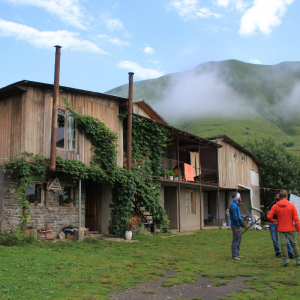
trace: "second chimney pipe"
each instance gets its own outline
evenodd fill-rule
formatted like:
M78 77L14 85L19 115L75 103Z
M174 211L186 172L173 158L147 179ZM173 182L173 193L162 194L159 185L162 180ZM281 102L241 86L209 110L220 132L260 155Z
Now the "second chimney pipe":
M60 64L61 50L61 46L53 46L56 48L55 59L55 68L54 79L53 100L52 120L51 141L50 163L49 167L50 171L55 171L56 169L56 154L57 132L57 126L58 108L59 86Z
M127 170L131 171L131 158L132 140L132 120L133 106L132 102L133 96L133 77L134 73L133 72L129 72L129 86L128 105L128 117L127 136Z

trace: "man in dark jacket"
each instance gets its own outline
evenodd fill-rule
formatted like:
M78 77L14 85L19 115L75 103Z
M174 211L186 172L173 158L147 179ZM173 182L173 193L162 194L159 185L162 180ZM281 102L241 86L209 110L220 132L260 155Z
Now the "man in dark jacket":
M281 257L281 253L280 248L278 242L278 233L277 231L278 225L270 222L270 230L271 236L273 243L276 257L279 258ZM275 192L274 193L274 201L270 204L269 209L270 212L272 208L279 200L279 192L277 191ZM289 258L294 259L294 255L289 241L287 238L287 244L288 254ZM277 216L275 214L272 219L277 220Z
M289 239L296 259L297 266L300 266L300 256L295 229L295 224L300 237L300 226L299 217L295 205L287 200L288 196L286 189L279 192L280 197L280 201L272 207L271 211L268 213L267 217L269 221L275 224L278 224L278 230L281 244L281 248L283 256L284 263L284 267L289 267L289 261L287 247L287 238ZM278 220L274 220L273 217L276 213Z
M242 232L242 227L244 227L244 225L243 221L241 217L239 206L241 201L241 196L239 193L235 192L232 196L233 200L229 208L231 224L231 228L233 233L232 248L231 246L232 254L232 259L233 259L238 261L246 257L240 256L240 247Z

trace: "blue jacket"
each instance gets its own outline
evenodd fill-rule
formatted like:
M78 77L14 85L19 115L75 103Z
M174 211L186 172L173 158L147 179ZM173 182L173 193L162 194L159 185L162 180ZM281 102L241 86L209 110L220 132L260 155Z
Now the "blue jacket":
M244 227L243 221L241 217L239 206L239 205L240 204L235 201L233 201L230 206L229 209L230 215L231 225L234 225L240 227Z

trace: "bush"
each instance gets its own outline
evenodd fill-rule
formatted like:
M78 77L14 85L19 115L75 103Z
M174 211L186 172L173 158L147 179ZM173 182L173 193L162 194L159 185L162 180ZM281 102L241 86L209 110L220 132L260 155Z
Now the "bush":
M4 233L0 227L0 245L3 246L9 247L13 246L31 244L37 244L41 242L38 237L36 233L35 233L28 235L26 233L22 233L20 229L19 228L12 232L8 233Z

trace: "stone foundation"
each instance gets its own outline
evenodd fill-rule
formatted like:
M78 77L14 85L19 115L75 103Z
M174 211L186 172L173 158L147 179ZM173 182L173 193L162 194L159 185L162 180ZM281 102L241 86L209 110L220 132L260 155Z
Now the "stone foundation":
M67 207L59 206L58 194L49 191L45 191L44 204L40 204L38 206L31 204L32 213L31 214L32 226L37 225L37 229L47 227L51 228L53 230L55 239L60 231L61 233L63 227L70 225L74 226L78 226L78 186L75 186L75 202L73 207ZM3 231L14 230L20 223L20 215L19 211L21 210L16 194L15 182L4 179L3 192L0 201L3 207L3 215L2 222L0 224ZM85 184L82 182L81 205L81 222L82 226L85 226ZM29 228L31 226L29 222L28 224Z

